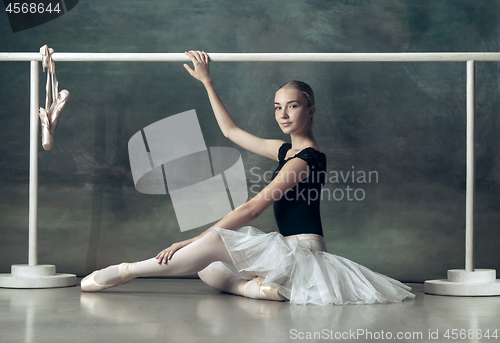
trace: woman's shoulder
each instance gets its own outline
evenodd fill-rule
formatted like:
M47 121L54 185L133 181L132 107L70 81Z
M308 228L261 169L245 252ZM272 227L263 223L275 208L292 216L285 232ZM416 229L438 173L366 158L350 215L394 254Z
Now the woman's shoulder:
M311 147L307 147L298 152L294 157L297 157L302 159L308 163L311 167L315 167L319 169L323 169L326 168L326 154L316 148Z
M279 154L279 160L281 163L285 163L292 159L297 158L304 160L311 167L317 170L321 170L326 168L326 155L317 147L307 147L299 151L291 150L291 143L285 143L280 147Z
M291 149L292 146L291 143L284 142L280 147L278 153L278 157L279 161L284 161L286 157L287 152Z
M308 147L301 150L301 152L303 151L312 152L317 154L326 156L324 152L320 150L320 148L316 146L310 146L312 147Z
M317 155L322 157L326 157L325 153L318 148L320 147L315 146L314 148L313 146L304 148L300 150L296 149L291 149L291 144L289 143L284 143L280 149L283 149L285 153L285 159L290 159L297 156L304 155Z

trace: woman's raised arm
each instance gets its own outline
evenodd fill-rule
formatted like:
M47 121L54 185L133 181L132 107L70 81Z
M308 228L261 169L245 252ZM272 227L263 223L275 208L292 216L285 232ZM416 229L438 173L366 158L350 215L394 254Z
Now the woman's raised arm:
M196 79L203 83L207 91L212 108L219 126L224 136L243 148L257 154L277 161L278 157L277 153L279 148L285 141L274 139L264 139L251 134L239 128L223 104L216 91L209 73L209 57L204 51L190 51L186 53L193 63L195 70L191 69L187 64L184 64L185 69Z

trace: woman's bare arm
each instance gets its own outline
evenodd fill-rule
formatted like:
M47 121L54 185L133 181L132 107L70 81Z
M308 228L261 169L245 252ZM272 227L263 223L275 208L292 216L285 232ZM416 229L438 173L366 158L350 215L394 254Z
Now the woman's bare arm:
M260 192L253 198L232 211L213 226L231 230L235 230L241 227L255 219L268 207L298 183L307 177L309 173L309 169L307 163L303 160L299 158L293 158L286 163L276 177ZM211 227L199 235L188 240L176 243L159 253L157 256L158 263L166 263L177 250L199 239L213 229Z
M255 219L268 207L298 183L308 176L309 170L307 162L299 158L295 158L288 161L282 168L276 177L260 192L253 198L231 212L213 226L226 229L235 230Z
M243 148L259 155L278 161L278 149L285 142L277 139L265 139L258 137L243 130L238 127L229 113L223 104L215 89L213 82L209 74L209 57L204 51L191 51L186 53L192 61L195 68L193 71L187 64L183 64L185 68L193 77L202 82L205 87L218 124L224 136Z

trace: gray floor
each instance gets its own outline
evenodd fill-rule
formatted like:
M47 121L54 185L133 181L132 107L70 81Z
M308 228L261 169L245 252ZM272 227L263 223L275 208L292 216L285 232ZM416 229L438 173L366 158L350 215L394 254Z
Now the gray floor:
M423 293L423 284L411 284L417 299L395 304L328 306L300 306L277 302L256 300L220 293L197 280L137 279L128 284L98 293L82 293L79 287L30 290L0 289L0 342L10 343L21 342L180 342L285 342L308 341L332 342L351 341L387 341L390 334L393 342L424 342L428 341L467 342L500 341L500 337L490 337L497 328L500 332L500 297L480 297L474 298L431 296ZM461 329L470 330L480 330L484 334L489 328L490 338L460 339ZM448 329L450 334L457 333L457 339L446 339L445 334ZM429 339L429 333L437 334L439 339ZM398 333L404 338L398 339Z

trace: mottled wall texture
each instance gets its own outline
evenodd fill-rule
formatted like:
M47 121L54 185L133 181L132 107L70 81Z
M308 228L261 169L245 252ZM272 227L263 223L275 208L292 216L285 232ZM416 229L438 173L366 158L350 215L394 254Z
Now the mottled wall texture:
M316 92L317 108L314 124L316 140L327 156L329 177L321 208L325 234L329 251L361 263L372 269L407 282L422 282L428 279L445 278L447 269L464 268L465 242L465 63L212 63L210 72L223 102L240 127L261 137L287 139L274 121L273 103L275 88L292 79L307 81ZM210 226L181 233L169 195L146 195L135 191L128 155L128 139L142 128L163 118L196 108L206 145L236 147L242 155L249 187L259 190L267 183L260 176L276 167L273 161L249 153L225 138L218 128L203 85L191 77L179 62L153 63L109 62L60 62L55 65L60 86L71 91L71 97L61 117L51 152L39 148L39 263L55 264L59 271L82 275L110 264L149 258L174 242L192 237ZM28 30L12 33L6 14L0 14L0 51L5 52L36 52L46 43L57 52L109 52L178 53L193 49L214 52L334 53L339 52L495 52L500 50L500 2L488 0L290 0L286 1L172 0L85 0L60 18ZM9 272L11 264L27 263L28 233L29 129L29 62L2 62L0 89L0 272ZM499 63L477 62L476 172L476 267L500 269L500 212ZM271 207L251 224L266 232L277 230ZM41 74L40 101L43 105L45 74ZM357 178L340 179L350 171ZM364 171L373 178L357 179Z

